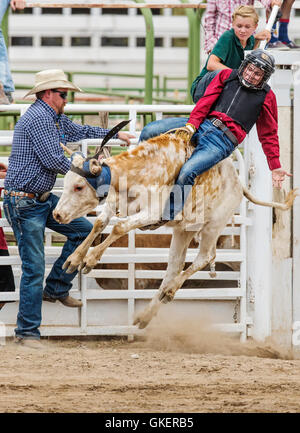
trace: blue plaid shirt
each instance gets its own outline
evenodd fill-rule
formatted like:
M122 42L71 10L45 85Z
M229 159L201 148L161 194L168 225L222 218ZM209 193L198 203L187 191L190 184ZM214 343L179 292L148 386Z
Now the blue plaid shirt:
M58 115L48 104L43 101L38 99L30 106L26 112L17 123L15 127L11 154L9 158L9 163L4 185L7 190L15 190L39 194L44 192L49 191L53 188L58 173L66 174L70 168L70 160L64 156L64 152L59 143L75 142L87 138L103 138L109 130L98 127L84 126L73 123L65 114Z

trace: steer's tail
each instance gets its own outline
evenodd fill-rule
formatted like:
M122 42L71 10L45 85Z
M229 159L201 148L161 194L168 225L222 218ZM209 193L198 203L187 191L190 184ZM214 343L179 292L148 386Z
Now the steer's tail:
M257 198L253 196L247 188L243 186L243 192L244 196L252 202L258 205L272 207L282 210L287 210L291 208L295 199L298 194L297 193L297 188L290 191L287 196L284 203L274 202L267 202L258 200Z

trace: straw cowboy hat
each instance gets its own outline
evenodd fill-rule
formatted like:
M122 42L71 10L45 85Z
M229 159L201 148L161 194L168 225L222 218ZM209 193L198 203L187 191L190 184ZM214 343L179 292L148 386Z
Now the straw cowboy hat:
M36 73L35 78L35 86L23 97L25 98L30 95L35 94L41 91L50 89L63 88L79 92L82 92L82 90L67 80L67 78L63 70L55 69L49 69Z

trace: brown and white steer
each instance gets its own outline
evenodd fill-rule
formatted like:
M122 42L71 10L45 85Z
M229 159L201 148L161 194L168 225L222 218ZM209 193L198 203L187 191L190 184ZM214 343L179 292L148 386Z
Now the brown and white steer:
M98 263L107 247L131 230L155 223L160 219L162 208L159 198L166 185L172 186L182 166L194 148L172 134L165 134L142 143L138 147L105 160L105 164L110 168L111 176L110 188L102 211L97 218L90 234L67 259L63 267L70 273L77 269L87 273ZM201 212L202 223L191 227L190 212L179 221L168 222L174 228L170 247L168 265L165 276L158 291L144 311L137 316L133 322L143 329L159 309L161 302L170 302L174 297L176 292L189 277L215 260L217 239L241 202L243 195L256 204L287 210L292 206L295 196L295 190L289 193L285 203L262 202L253 197L241 183L231 159L227 158L197 178L183 210L189 207L194 212ZM63 193L53 213L55 219L61 223L67 223L93 210L99 204L96 192L89 184L85 178L69 170L65 177ZM124 216L120 210L123 202L127 203L127 208L122 210L126 217L116 223L108 237L101 243L89 251L93 241L107 225L113 215ZM187 248L194 237L200 240L199 251L194 262L184 271L184 267ZM101 163L92 158L89 162L90 171L96 175L100 175L102 168ZM84 157L78 154L73 157L73 165L82 169ZM149 207L149 190L156 200L152 201L152 216Z

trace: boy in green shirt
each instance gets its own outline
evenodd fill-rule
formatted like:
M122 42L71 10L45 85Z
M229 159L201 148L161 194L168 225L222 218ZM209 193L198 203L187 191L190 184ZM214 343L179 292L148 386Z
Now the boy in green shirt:
M222 34L209 56L204 67L201 72L194 81L191 87L191 94L195 104L205 92L206 88L213 78L223 69L231 68L237 70L244 59L244 50L252 50L256 48L262 40L269 40L271 36L270 32L266 30L261 31L254 38L253 34L257 27L259 18L253 6L239 6L234 12L232 18L232 29L226 31Z

